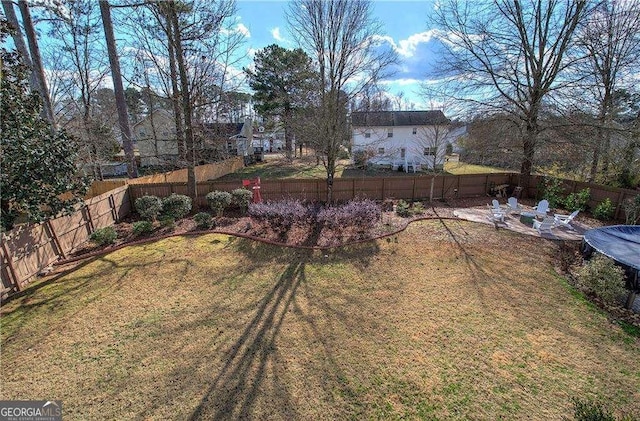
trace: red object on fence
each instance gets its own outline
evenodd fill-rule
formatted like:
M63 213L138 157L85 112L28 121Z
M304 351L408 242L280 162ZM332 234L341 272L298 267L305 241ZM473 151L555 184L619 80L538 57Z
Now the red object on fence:
M253 203L261 203L262 201L261 195L260 192L260 179L258 176L258 178L251 180L244 180L242 181L243 187L247 188L251 187L251 188L253 192Z

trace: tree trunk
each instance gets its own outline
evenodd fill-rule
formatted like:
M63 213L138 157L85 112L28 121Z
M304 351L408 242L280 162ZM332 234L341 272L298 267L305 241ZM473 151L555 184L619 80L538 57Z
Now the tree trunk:
M55 129L54 115L52 105L50 99L36 35L30 13L29 7L26 1L19 1L18 6L21 13L25 34L29 45L30 55L27 50L22 37L13 6L12 2L4 0L2 2L7 18L12 25L16 26L16 33L13 37L16 47L20 53L25 59L25 63L30 67L32 74L30 79L32 88L39 92L43 101L43 115L51 124Z
M290 129L291 125L291 118L292 114L291 109L285 108L284 113L284 120L285 142L286 156L287 160L292 160L292 133Z
M187 157L187 189L188 193L193 199L194 208L197 208L197 189L195 175L195 154L192 124L191 120L192 116L191 101L189 87L189 82L184 59L179 23L174 3L170 1L170 15L174 33L176 58L181 84L181 89L182 107L184 116L185 142Z
M12 37L17 50L20 55L23 59L25 64L28 66L31 71L30 78L30 86L32 90L40 92L39 82L33 69L33 65L31 60L30 55L20 29L20 26L11 0L2 0L2 5L5 12L5 15L9 24L16 29L12 34Z
M180 90L178 84L178 79L176 59L174 32L172 28L173 23L169 18L166 25L167 31L170 75L172 87L172 102L176 127L176 137L179 160L183 161L187 159L185 144L185 137L182 116Z
M529 188L535 150L537 134L537 128L532 125L528 125L525 134L523 141L523 159L521 164L520 179L520 186L524 189L522 189L524 197L528 197Z
M124 151L127 161L128 178L138 178L137 167L135 158L126 102L117 52L110 11L108 0L100 0L99 3L106 41L114 88L120 130L122 138Z
M598 129L598 137L595 143L593 152L591 165L588 177L587 178L587 182L594 182L597 174L598 165L600 158L600 140L601 138L600 133L601 129Z

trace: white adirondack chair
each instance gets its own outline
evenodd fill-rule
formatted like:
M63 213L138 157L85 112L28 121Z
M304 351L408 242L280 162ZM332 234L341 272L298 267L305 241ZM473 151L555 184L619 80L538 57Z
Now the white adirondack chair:
M558 214L554 214L554 226L559 227L565 227L571 230L575 230L571 223L576 216L578 215L579 211L580 210L576 210L569 215Z
M549 212L549 202L545 199L544 199L539 202L538 203L533 209L536 216L546 217L548 212Z
M546 234L549 235L553 235L551 231L551 230L554 226L554 218L550 217L551 216L546 216L542 221L534 220L533 224L533 228L535 228L541 236Z
M521 213L522 207L519 205L516 197L510 197L508 200L507 207L507 211L508 213L519 214Z

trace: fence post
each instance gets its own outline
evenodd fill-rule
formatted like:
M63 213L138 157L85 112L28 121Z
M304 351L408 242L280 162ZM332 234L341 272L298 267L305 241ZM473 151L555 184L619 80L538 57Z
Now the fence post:
M114 199L113 194L110 194L108 198L109 203L113 220L115 221L113 222L118 222L119 216L118 216L115 204L115 200Z
M615 221L616 220L620 217L620 212L624 202L625 191L620 191L620 193L619 193L616 205L616 211L614 217Z
M416 200L415 199L416 185L416 178L414 175L413 179L412 194L412 201Z
M21 291L20 281L17 277L15 269L13 265L12 258L7 249L5 241L0 238L0 244L2 248L4 254L7 261L9 272L12 278L13 284L16 287L17 291Z
M95 231L95 227L92 218L91 214L88 203L83 209L85 209L88 221L87 219L87 221L89 229L89 235L90 235Z
M58 250L58 254L64 259L66 259L66 254L62 247L56 232L55 231L51 223L51 220L47 220L45 224L46 227L49 232L50 237L52 238L57 250Z

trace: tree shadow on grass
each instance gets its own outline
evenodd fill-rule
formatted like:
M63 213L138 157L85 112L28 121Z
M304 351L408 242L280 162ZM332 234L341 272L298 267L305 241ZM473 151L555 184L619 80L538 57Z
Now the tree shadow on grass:
M252 410L267 375L267 369L270 361L278 358L276 341L286 315L295 299L296 293L300 285L305 279L304 269L306 264L302 261L289 264L271 290L263 298L259 304L254 316L234 343L229 347L224 358L224 364L189 419L193 420L210 419L246 418L251 416ZM278 392L276 405L285 411L285 418L297 418L296 407L290 403L291 398L285 383L277 386Z

